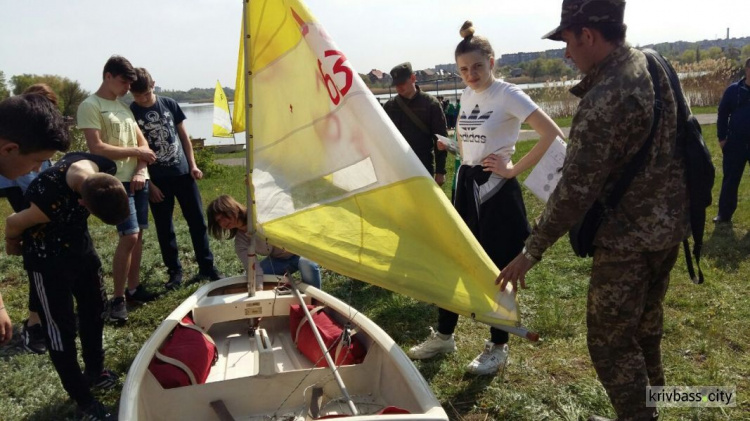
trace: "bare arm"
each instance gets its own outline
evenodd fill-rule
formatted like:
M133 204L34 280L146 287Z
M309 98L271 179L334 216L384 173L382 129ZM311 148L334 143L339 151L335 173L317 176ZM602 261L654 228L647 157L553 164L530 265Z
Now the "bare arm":
M140 156L138 156L139 160L136 169L136 174L145 175L145 170L148 164L152 163L156 161L156 157L155 153L151 150L145 137L139 127L135 125L135 130L138 147L135 149L139 150Z
M155 160L155 156L152 152L143 150L140 146L140 140L139 143L139 147L120 147L108 144L101 140L101 132L97 129L83 129L83 132L86 139L87 146L91 153L103 156L110 159L115 160L125 159L131 157L136 157L140 160L147 160L148 156L148 152L150 152Z
M0 295L0 345L3 345L7 343L12 339L13 331L12 322L8 314L3 301L1 293Z
M6 236L6 253L16 255L21 254L21 235L25 229L41 223L49 222L49 219L33 202L30 207L21 212L12 214L6 219L6 226L5 230ZM6 309L1 294L0 297L0 345L4 345L12 339L13 332L12 321L9 316Z
M203 174L201 170L197 167L191 142L183 121L177 125L177 129L178 135L182 144L185 155L188 162L190 172L193 178L197 180L202 178Z
M134 174L131 179L130 186L131 193L142 190L145 186L146 180L147 164L156 161L156 155L150 148L142 132L138 126L135 125L136 140L138 145L137 150L142 151L142 153L137 162Z
M19 240L25 230L39 224L50 222L49 218L36 204L31 203L30 207L20 212L12 214L7 217L5 230L6 236L6 241L11 240Z
M509 161L504 163L499 157L492 155L488 156L483 162L487 171L492 171L505 178L512 178L517 176L538 163L557 136L564 140L564 134L554 121L541 109L537 109L525 120L540 136L540 138L528 153L515 164Z

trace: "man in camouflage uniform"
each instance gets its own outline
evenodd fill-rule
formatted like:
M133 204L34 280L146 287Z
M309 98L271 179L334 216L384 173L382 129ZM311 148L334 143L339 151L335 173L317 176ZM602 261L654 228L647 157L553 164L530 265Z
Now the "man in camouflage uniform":
M619 420L649 420L657 416L654 409L645 407L645 386L661 386L665 382L660 353L663 319L662 303L668 286L670 272L676 260L679 244L687 234L687 201L683 162L675 152L676 124L676 104L665 73L658 67L663 107L659 126L643 167L638 172L616 208L609 210L597 233L587 304L588 349L598 376L606 390ZM567 152L558 186L551 196L522 253L502 271L496 282L504 289L508 282L525 288L525 273L542 258L543 252L580 220L595 201L604 203L627 164L646 141L652 124L655 94L644 54L625 45L624 0L563 0L561 25L543 38L566 41L566 57L573 60L585 77L571 92L582 99L573 118ZM593 415L590 420L606 419Z

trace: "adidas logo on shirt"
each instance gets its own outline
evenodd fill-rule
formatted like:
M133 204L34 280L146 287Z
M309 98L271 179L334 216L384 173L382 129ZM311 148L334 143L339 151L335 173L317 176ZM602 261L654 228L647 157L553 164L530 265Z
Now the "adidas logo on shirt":
M460 122L461 120L461 126L467 130L472 131L476 129L486 122L490 117L493 111L490 111L482 115L481 114L478 103L471 112L471 114L467 117L465 113L461 112Z
M493 111L490 111L484 114L481 114L478 103L471 112L471 114L467 117L465 113L462 113L460 117L460 127L469 132L461 136L463 141L467 142L482 143L486 143L486 135L477 135L470 133L470 132L475 130L484 124L490 117Z

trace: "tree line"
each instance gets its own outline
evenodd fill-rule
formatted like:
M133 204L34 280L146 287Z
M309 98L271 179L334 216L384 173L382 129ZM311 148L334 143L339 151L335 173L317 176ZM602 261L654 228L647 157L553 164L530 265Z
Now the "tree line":
M7 81L4 72L0 70L0 101L12 95L16 95L20 94L33 84L41 83L45 83L54 91L58 98L58 106L62 114L66 116L75 116L78 106L90 93L82 88L79 83L68 78L56 75L38 75L28 74L14 75ZM12 90L8 89L8 81L13 86Z
M91 93L81 87L80 83L63 76L27 74L15 75L7 79L5 73L0 69L0 101L12 95L20 94L33 84L42 83L48 84L58 97L58 102L61 113L66 116L75 117L79 104L88 97ZM174 99L179 102L209 102L213 100L214 94L214 88L194 88L187 91L161 89L157 88L157 93ZM234 97L234 89L224 87L225 93L230 100ZM132 97L129 92L123 100L127 103L132 102Z

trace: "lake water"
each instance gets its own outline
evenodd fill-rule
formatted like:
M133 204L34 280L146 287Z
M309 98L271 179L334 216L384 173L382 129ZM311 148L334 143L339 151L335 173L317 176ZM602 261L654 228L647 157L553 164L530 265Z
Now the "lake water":
M192 104L183 103L179 104L187 118L184 123L189 135L193 138L204 138L207 145L216 145L231 144L235 142L230 138L216 138L212 136L213 130L213 103ZM245 143L244 132L235 134L236 143ZM234 104L230 104L231 110Z

